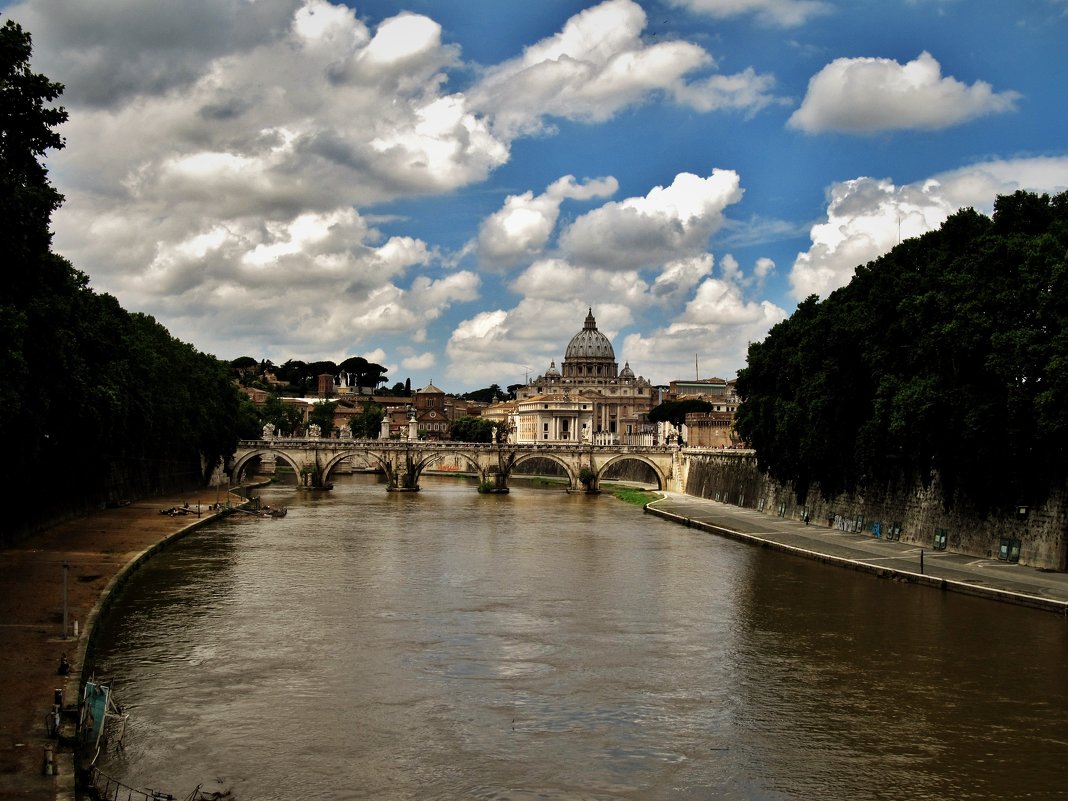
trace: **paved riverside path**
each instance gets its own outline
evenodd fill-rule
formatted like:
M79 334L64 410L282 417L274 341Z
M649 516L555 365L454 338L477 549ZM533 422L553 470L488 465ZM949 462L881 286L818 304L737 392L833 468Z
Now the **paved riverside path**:
M1047 610L1068 616L1068 573L1047 571L994 559L935 550L917 544L876 538L869 532L845 532L814 520L809 524L719 502L676 493L664 493L665 497L646 505L646 512L712 533L880 576Z
M0 551L0 677L4 681L5 701L0 706L0 798L52 801L75 798L72 752L57 742L46 732L46 714L51 710L55 689L64 689L64 706L75 706L92 623L126 571L153 550L215 517L208 507L220 498L218 491L204 490L137 501L128 506L96 511L84 517L63 522ZM51 745L60 775L43 775L44 751ZM57 670L62 654L67 654L73 668L68 676L59 676ZM189 514L167 515L159 511L189 504ZM67 637L62 631L65 583L69 623ZM73 635L73 621L82 623L77 636Z

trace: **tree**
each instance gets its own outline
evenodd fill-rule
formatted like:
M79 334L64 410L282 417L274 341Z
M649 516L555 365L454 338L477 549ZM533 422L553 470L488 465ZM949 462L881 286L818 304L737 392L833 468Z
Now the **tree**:
M334 431L334 414L339 403L332 401L316 403L309 416L308 421L309 425L314 424L319 425L323 436L331 436Z
M690 413L705 413L711 411L713 407L711 403L698 399L691 398L679 400L663 402L649 411L648 416L649 422L669 422L677 428L681 428L685 421L686 415Z
M279 380L285 382L291 391L297 395L303 395L309 386L310 376L305 362L298 360L287 360L284 364L278 367L276 375Z
M82 479L44 504L13 504L0 531L0 541L58 517L77 514L117 498L138 497L202 485L220 461L234 452L239 426L244 424L240 397L228 365L177 340L148 315L126 312L111 295L93 293L86 276L51 251L50 217L62 198L49 184L39 156L63 143L53 128L67 118L64 110L46 106L58 96L62 86L29 71L30 36L10 20L0 28L0 239L4 247L5 280L0 283L0 437L19 458L4 468L3 484L14 497L34 497L40 476L78 452L83 455Z
M355 439L378 439L381 429L381 423L385 416L384 408L376 404L366 403L361 413L350 418L349 425Z
M262 409L261 416L263 423L272 423L279 434L288 435L294 434L303 424L303 413L293 405L285 403L281 398L275 395L270 395Z
M70 264L51 255L51 216L64 199L48 182L46 169L39 159L48 151L62 148L65 142L54 128L67 120L67 112L61 107L48 106L62 93L62 85L30 70L31 36L16 23L9 19L0 30L0 241L4 244L5 278L0 284L0 303L22 302L29 296L44 296L67 285L71 276Z
M230 362L230 367L235 370L244 371L257 368L259 364L258 360L250 356L243 356L235 359Z
M1068 479L1063 456L1068 440L1068 192L1054 197L1019 192L996 199L992 220L968 209L951 216L939 230L903 243L887 255L856 270L853 280L823 301L810 297L763 341L750 346L746 368L739 373L738 390L743 402L735 419L738 433L756 449L759 461L775 478L791 482L802 498L814 482L825 496L889 483L940 480L947 505L959 498L984 511L1040 502Z
M488 387L460 395L464 399L489 404L493 402L503 394L499 385L495 383Z
M387 382L386 368L378 363L369 362L365 357L350 357L338 365L338 370L346 375L348 386L356 388L357 393L361 393L363 388L368 388L373 393L378 385Z
M455 441L489 443L493 441L493 430L496 424L492 421L479 417L464 416L454 421L450 428L450 439Z

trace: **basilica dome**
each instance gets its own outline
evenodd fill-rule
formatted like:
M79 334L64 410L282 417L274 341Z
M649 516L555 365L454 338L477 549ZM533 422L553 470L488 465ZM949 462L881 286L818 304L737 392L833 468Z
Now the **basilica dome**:
M607 359L611 361L615 360L614 350L611 343L606 336L597 330L595 319L591 308L584 322L584 328L572 338L565 352L565 360Z
M613 347L608 338L597 329L595 319L590 308L584 323L583 329L572 338L566 349L562 367L563 378L573 383L580 380L591 380L595 383L601 383L616 379L618 370Z

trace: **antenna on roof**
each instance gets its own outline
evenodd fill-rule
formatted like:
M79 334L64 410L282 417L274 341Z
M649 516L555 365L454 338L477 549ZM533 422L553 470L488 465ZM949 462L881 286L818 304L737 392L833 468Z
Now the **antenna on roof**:
M699 354L695 353L695 380L699 381L699 372L698 359L698 355Z

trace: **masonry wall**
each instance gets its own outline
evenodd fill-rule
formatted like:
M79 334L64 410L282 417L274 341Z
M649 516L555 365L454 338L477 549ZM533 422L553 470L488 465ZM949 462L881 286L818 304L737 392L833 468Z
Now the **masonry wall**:
M1039 568L1065 571L1068 566L1068 488L1062 489L1040 507L1030 507L1024 515L983 516L963 504L944 509L937 479L929 487L889 488L825 500L816 486L802 505L791 490L759 471L755 455L749 451L700 452L685 450L683 484L687 494L712 499L792 519L800 519L806 510L813 525L835 526L850 531L871 531L873 523L879 523L883 536L892 524L900 525L900 540L929 548L934 547L936 531L945 531L946 550L991 559L999 558L1003 541L1019 543L1019 563Z

